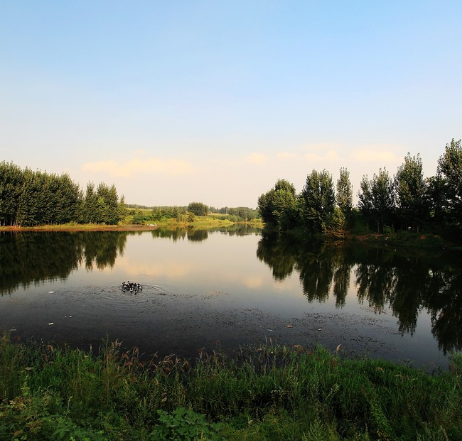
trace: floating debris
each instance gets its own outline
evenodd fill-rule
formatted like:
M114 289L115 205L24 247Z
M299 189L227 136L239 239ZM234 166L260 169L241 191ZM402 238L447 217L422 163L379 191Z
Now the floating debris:
M293 326L292 325L288 325L285 327L289 328L293 328Z
M321 331L322 329L323 328L318 328L318 331Z
M49 291L48 294L53 294L55 292L53 291Z
M54 323L53 322L49 322L48 325L51 326L49 325L54 325Z

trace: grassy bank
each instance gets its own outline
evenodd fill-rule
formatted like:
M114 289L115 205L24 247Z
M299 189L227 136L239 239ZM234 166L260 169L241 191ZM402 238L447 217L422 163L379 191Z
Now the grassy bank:
M171 229L186 228L206 229L224 227L228 227L237 223L249 225L256 228L264 228L260 218L251 222L234 222L224 217L216 216L197 216L193 221L170 219L165 219L155 222L145 222L134 224L132 217L128 217L122 222L117 225L93 224L83 224L73 223L58 225L43 225L32 227L22 227L0 226L0 231L13 231L17 232L26 231L136 231L151 230L159 228Z
M231 359L220 353L200 354L194 362L168 357L164 359L141 362L137 351L121 352L118 343L106 344L95 354L43 345L38 347L13 344L5 334L0 342L0 440L221 440L458 440L462 439L462 357L453 358L451 371L430 375L414 369L381 361L366 360L352 361L318 347L312 351L273 345L242 350L239 357Z

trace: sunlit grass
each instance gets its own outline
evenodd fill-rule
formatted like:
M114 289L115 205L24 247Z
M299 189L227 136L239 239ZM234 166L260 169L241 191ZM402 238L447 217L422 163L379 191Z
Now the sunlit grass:
M200 353L195 360L183 360L172 356L162 359L142 360L137 351L122 352L118 342L104 344L96 354L48 345L30 346L13 344L5 334L0 344L0 439L90 439L150 440L157 439L201 439L198 432L208 435L204 439L269 440L364 440L368 439L399 440L462 440L462 356L453 357L450 371L430 374L412 368L378 360L365 359L353 361L319 347L312 351L271 344L263 346L243 348L238 356L230 358L220 352Z
M196 216L192 222L185 219L178 220L173 218L166 218L159 221L148 221L138 224L133 224L133 216L128 216L117 225L95 224L85 224L71 223L56 225L43 225L32 227L22 227L0 226L0 231L90 231L107 230L128 229L138 230L144 227L175 228L208 228L225 227L237 224L227 218L216 215L208 216ZM260 219L249 222L238 222L262 229L263 225Z

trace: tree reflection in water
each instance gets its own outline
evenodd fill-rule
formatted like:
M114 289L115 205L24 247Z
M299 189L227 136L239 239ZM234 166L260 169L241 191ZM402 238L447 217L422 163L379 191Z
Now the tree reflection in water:
M232 236L244 236L253 233L260 235L261 229L255 228L249 225L241 224L235 224L228 227L204 228L202 229L193 227L185 228L161 228L151 231L152 236L155 238L168 238L175 242L179 240L184 240L186 237L189 241L200 242L208 239L209 233L218 232Z
M432 332L438 342L439 347L445 354L454 350L462 351L462 270L452 263L461 260L459 255L441 253L437 255L419 251L411 255L405 255L394 249L374 247L356 243L353 247L344 244L313 241L302 242L273 233L264 232L257 248L257 257L271 268L275 280L283 280L297 270L303 290L309 302L325 302L331 293L335 296L336 306L342 308L346 303L351 277L355 276L356 293L359 303L366 302L377 313L384 312L389 307L398 321L400 334L415 332L420 312L425 309L431 314Z
M94 266L99 269L114 265L118 253L123 253L128 232L70 232L50 233L44 232L0 233L0 294L10 293L20 286L25 288L31 284L49 280L66 279L72 271L76 270L81 262L85 263L86 270L92 270Z
M337 308L345 307L348 293L354 280L358 302L366 302L377 314L389 307L398 321L399 330L402 334L415 332L420 312L426 310L430 314L433 333L441 350L445 353L454 350L462 350L462 269L453 262L461 262L460 254L441 253L437 255L421 252L406 255L388 247L380 248L357 244L349 247L342 243L304 242L264 232L257 246L257 257L271 268L274 279L283 280L294 273L298 273L303 291L309 301L325 302L333 294ZM128 235L142 234L131 232L99 232L47 233L0 233L0 295L11 293L21 286L25 288L33 283L61 279L65 279L82 264L89 270L114 266L117 256L123 253ZM208 232L192 230L152 230L152 236L166 238L176 241L182 239L201 241L208 239ZM217 229L224 234L235 235L245 235L253 232L252 227L240 226L232 229Z

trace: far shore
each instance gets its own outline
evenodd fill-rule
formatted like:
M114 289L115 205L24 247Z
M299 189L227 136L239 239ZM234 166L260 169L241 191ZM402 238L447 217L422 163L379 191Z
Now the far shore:
M150 231L162 228L174 229L181 228L181 229L188 228L204 229L222 227L229 227L237 223L227 220L214 220L208 219L203 221L198 221L191 223L172 221L156 223L136 224L120 224L116 225L94 224L74 224L52 225L43 225L31 227L11 226L0 226L0 231L11 232L28 232L32 231L43 232L67 232L90 231ZM262 224L249 223L241 223L244 224L260 226Z
M44 225L31 227L11 226L0 226L0 232L66 232L129 231L133 232L152 231L159 229L168 229L172 230L193 228L194 229L210 229L222 227L229 227L236 224L243 224L252 226L263 229L265 225L260 222L234 222L227 220L213 219L207 218L202 220L197 220L193 223L179 222L171 220L158 223L105 225L106 224L80 224ZM363 234L348 233L341 237L334 237L323 235L317 237L336 242L391 245L403 247L411 247L439 249L460 249L460 245L451 242L434 233L411 233L406 231L393 234L361 233ZM298 230L296 230L291 233L297 237L302 237L303 233Z
M50 231L54 232L61 231L67 232L86 231L146 231L158 229L159 225L137 225L133 224L123 225L112 225L90 224L81 224L71 225L67 224L65 225L47 225L32 227L6 226L0 227L0 231L18 232L37 231Z

